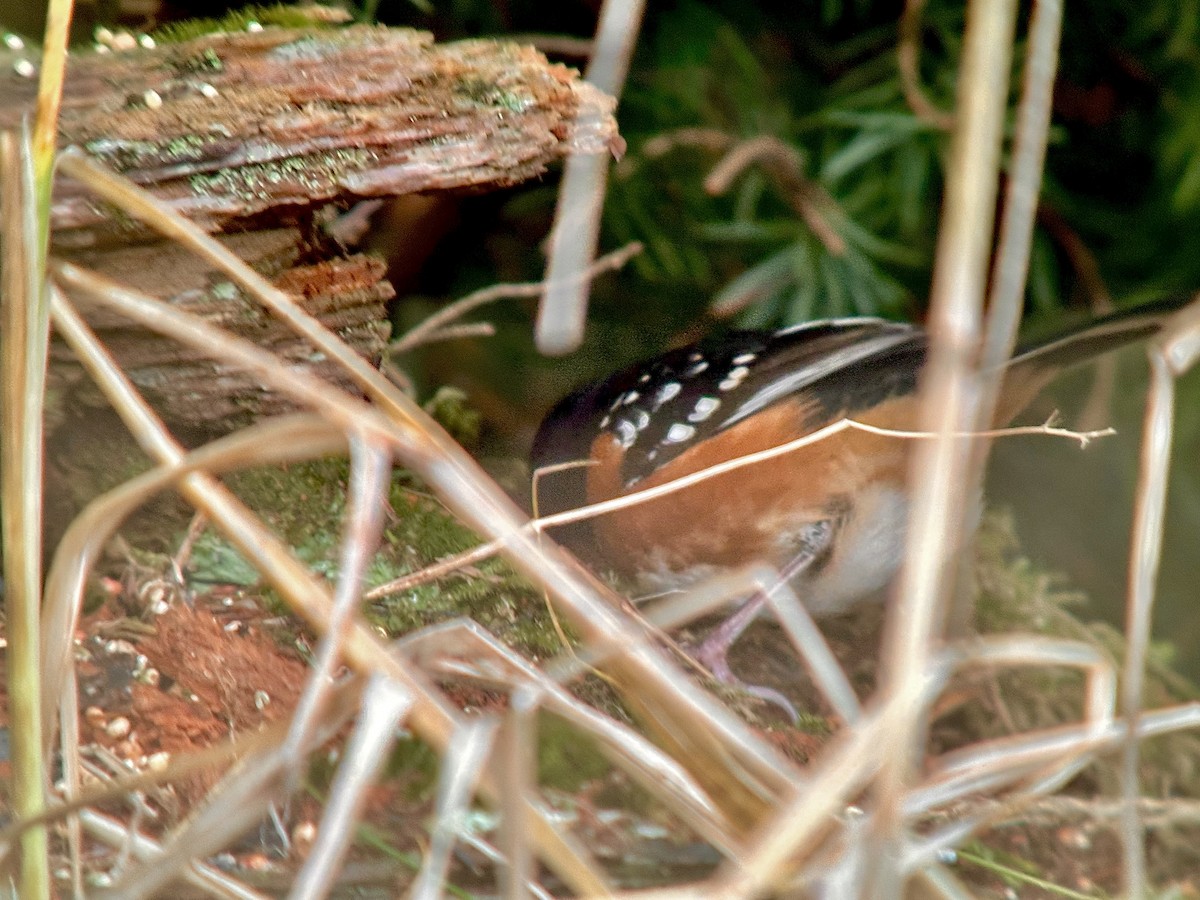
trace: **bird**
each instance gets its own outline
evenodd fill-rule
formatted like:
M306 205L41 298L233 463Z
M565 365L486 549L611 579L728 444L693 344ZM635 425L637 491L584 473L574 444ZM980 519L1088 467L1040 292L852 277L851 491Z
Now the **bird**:
M893 433L918 429L918 384L929 346L928 332L918 325L867 317L816 320L774 332L744 330L667 351L567 395L547 413L534 439L530 464L544 474L535 480L539 514L551 514L630 495L802 438L846 418ZM910 498L907 477L911 439L847 428L761 462L727 470L676 491L574 524L554 535L591 561L633 579L646 595L683 589L759 561L775 568L815 619L838 614L881 592L896 575L903 557ZM1004 368L994 426L1006 426L1063 370L1153 334L1184 298L1173 298L1098 319L1055 338L1019 348ZM781 694L764 686L746 684L734 674L727 658L731 647L769 601L760 590L690 652L718 681L794 710Z

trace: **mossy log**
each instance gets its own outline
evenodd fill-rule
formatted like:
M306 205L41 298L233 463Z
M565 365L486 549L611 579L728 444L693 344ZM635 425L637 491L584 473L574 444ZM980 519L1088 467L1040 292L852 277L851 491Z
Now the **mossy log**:
M286 289L366 357L378 362L388 331L385 302L393 295L381 264L361 256L341 257L313 238L313 213L331 204L416 193L482 191L512 185L543 173L554 160L573 153L609 153L620 149L610 98L531 48L482 39L437 45L428 34L400 29L353 27L328 30L268 29L257 33L215 34L147 50L73 57L68 67L60 124L60 145L76 147L144 187L209 232L241 232L227 238L234 250ZM52 201L53 251L227 325L309 369L335 377L328 365L180 247L154 240L146 228L89 195L83 186L61 178ZM205 426L225 427L287 407L246 376L157 338L89 313L123 366L170 420ZM32 106L36 84L11 68L0 74L0 127L13 127ZM86 395L81 374L62 349L55 351L51 382L73 397Z
M619 149L612 99L531 48L490 40L473 40L437 45L428 34L411 30L361 26L329 30L268 29L257 33L217 34L149 50L73 58L69 64L60 122L61 146L76 146L148 189L209 232L267 215L272 225L326 202L434 191L484 190L510 186L544 173L552 162L570 153L604 153ZM53 227L58 245L89 245L130 227L127 217L114 217L79 186L63 182L54 195ZM0 74L0 127L13 127L32 105L36 84L10 69Z
M143 393L167 419L204 430L221 431L258 418L292 409L290 402L263 387L252 375L133 325L110 312L88 308L87 316L91 325ZM171 244L157 243L74 254L75 260L109 278L159 298L255 342L290 364L354 391L342 371L205 262ZM361 254L325 258L308 252L297 228L284 228L221 236L220 241L281 289L292 294L304 308L366 358L377 364L389 333L386 303L393 295L382 260ZM71 410L99 405L104 402L68 349L57 342L51 348L50 389L54 398L69 398Z

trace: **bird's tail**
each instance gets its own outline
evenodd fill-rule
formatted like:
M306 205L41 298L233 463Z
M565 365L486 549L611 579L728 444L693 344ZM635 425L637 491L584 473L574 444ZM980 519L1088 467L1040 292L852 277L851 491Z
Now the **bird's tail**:
M1008 422L1061 372L1157 334L1171 314L1189 303L1194 295L1181 295L1167 298L1100 318L1081 327L1049 339L1018 348L1007 367L1001 407L997 416L997 422Z

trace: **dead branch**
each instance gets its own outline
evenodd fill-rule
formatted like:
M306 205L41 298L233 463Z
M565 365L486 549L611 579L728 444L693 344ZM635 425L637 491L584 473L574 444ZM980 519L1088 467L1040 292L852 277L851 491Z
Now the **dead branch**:
M336 30L269 29L256 33L216 34L173 45L119 54L77 56L69 64L60 124L61 146L74 145L138 183L210 232L270 212L273 224L328 201L444 190L480 190L511 185L543 173L551 162L573 153L606 153L620 148L611 98L531 48L485 39L437 45L426 32L361 26ZM130 223L88 197L76 185L62 184L56 194L52 221L58 242L85 246L105 236L126 239ZM34 101L35 81L10 69L0 73L0 128L13 128Z

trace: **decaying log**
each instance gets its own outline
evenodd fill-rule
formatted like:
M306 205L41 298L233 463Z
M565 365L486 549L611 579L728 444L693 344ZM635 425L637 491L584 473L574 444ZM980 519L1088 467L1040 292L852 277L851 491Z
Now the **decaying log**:
M148 189L209 231L225 230L235 222L269 213L272 222L328 201L432 191L479 190L512 185L543 173L551 162L570 153L608 153L619 148L612 99L531 48L483 39L435 45L430 35L410 30L362 26L336 30L269 29L256 33L218 34L158 48L119 54L81 56L70 61L60 123L62 145L75 145ZM57 243L87 244L129 221L112 216L78 187L64 184L56 194L52 221ZM35 84L10 70L0 73L0 127L12 127L33 102Z
M307 229L314 211L333 202L424 192L489 190L540 175L556 159L572 153L619 152L612 100L533 49L484 39L436 45L428 34L402 29L355 27L336 30L269 29L255 33L217 34L155 49L73 58L69 64L60 123L60 146L75 146L141 185L209 232L238 231L223 238L232 249L302 302L367 358L377 363L389 332L385 303L393 293L379 261L318 250ZM82 185L59 179L52 210L54 252L226 325L300 366L338 381L332 366L179 246L155 242L147 229L89 196ZM221 430L289 407L245 374L90 310L87 316L130 375L169 420ZM32 106L36 84L11 69L0 72L0 127L13 127ZM89 402L87 381L64 347L54 347L51 387L74 402Z
M145 331L112 314L88 308L87 319L145 396L169 419L203 429L219 430L293 408L285 399L263 388L254 377L187 347ZM337 368L221 274L213 272L198 257L186 255L173 245L150 244L76 255L75 260L107 277L167 301L254 342L289 363L353 391L353 387ZM367 359L378 364L389 332L386 304L393 294L381 260L361 254L307 262L301 256L303 245L295 228L226 235L219 240L280 288L293 294L302 306ZM66 346L54 343L49 388L55 394L69 399L73 409L104 403Z

